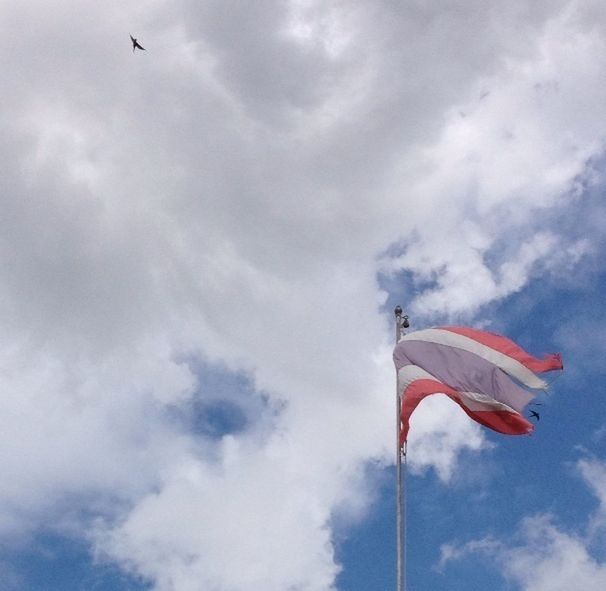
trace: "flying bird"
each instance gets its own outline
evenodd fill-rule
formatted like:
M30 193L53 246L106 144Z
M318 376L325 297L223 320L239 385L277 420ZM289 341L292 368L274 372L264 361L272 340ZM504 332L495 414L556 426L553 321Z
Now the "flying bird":
M540 420L540 416L539 413L533 410L530 410L530 418L536 418L537 422L538 421Z
M145 48L140 45L137 40L137 39L130 35L130 38L132 42L133 46L133 51L134 53L135 49L145 50Z

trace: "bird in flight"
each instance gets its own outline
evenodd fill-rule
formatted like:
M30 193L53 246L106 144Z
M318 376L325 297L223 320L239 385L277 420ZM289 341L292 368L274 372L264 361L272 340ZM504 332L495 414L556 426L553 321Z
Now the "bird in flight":
M530 418L536 418L537 422L538 421L540 420L540 416L539 413L533 410L530 410Z
M134 53L135 49L145 50L145 48L140 45L137 40L137 39L130 35L130 38L132 42L133 46L133 51Z

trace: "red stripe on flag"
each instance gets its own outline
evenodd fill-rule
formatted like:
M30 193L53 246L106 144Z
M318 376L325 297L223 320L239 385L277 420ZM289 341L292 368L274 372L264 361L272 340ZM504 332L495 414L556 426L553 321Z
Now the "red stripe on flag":
M516 360L535 373L564 369L560 354L552 354L546 355L542 360L531 355L508 338L492 333L478 330L466 327L440 327L441 330L446 330L467 337L506 355Z
M459 405L468 415L471 418L477 422L497 432L507 435L522 435L529 434L534 431L534 426L525 417L514 411L513 412L501 410L491 411L470 411L463 405L459 403Z
M400 445L403 445L407 438L410 426L409 421L411 415L421 401L427 396L434 394L445 394L460 406L470 418L483 425L502 434L513 435L521 435L530 433L534 430L534 426L520 414L514 411L499 410L489 411L471 411L463 404L457 391L436 380L430 379L419 379L412 382L404 391L401 406L401 417Z

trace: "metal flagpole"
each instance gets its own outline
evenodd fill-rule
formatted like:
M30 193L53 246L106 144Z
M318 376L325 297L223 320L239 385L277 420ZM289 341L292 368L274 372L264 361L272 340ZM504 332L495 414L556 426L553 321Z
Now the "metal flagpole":
M406 468L406 456L407 444L405 441L403 449L400 443L400 439L401 421L400 417L401 409L401 398L396 375L396 533L397 555L396 568L397 574L397 591L406 591L406 521L405 490ZM394 310L396 322L396 345L402 336L402 329L409 327L408 317L402 314L402 308L398 306Z

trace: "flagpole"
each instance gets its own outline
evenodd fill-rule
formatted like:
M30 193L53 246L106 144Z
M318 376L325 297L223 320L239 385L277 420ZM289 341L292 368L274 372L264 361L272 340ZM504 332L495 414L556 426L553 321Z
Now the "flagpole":
M401 419L401 399L396 375L396 550L397 554L396 567L396 591L406 591L406 517L405 494L406 460L407 443L405 441L403 449L400 443ZM398 305L394 310L396 322L396 345L400 340L403 328L409 328L408 317L402 314L402 308Z

